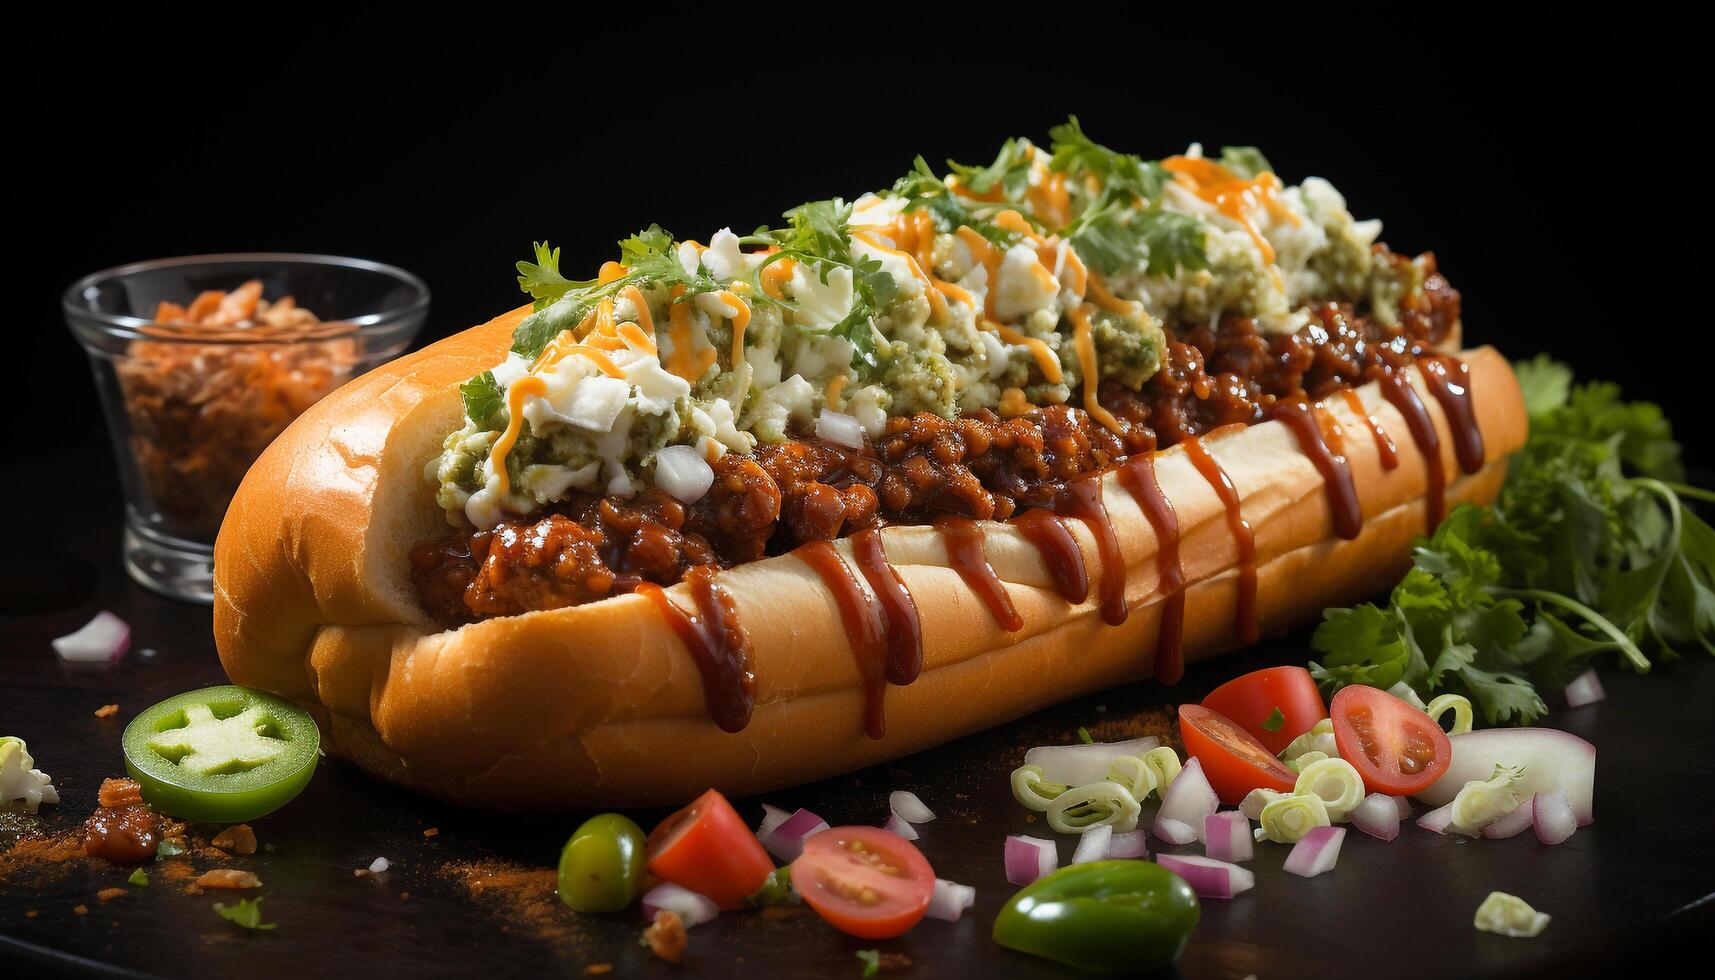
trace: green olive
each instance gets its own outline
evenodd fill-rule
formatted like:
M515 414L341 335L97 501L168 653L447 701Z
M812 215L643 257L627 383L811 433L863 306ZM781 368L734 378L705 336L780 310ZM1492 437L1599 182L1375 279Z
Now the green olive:
M590 818L577 829L563 849L558 868L557 892L562 902L579 913L607 913L625 910L638 898L645 872L646 837L637 824L622 814L607 813Z

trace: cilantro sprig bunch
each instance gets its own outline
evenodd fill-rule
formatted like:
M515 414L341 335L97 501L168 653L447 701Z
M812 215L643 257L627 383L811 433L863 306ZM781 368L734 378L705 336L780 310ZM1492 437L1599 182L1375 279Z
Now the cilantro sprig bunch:
M1385 604L1327 610L1311 644L1326 656L1310 668L1327 693L1354 682L1385 688L1404 682L1424 698L1445 691L1466 695L1489 722L1527 724L1547 712L1541 690L1558 690L1602 655L1617 654L1624 665L1641 672L1691 646L1715 651L1715 530L1685 504L1688 499L1710 502L1715 496L1681 482L1680 449L1657 405L1624 401L1617 386L1600 381L1576 387L1568 368L1541 356L1516 366L1531 422L1531 436L1510 464L1507 481L1494 507L1460 506L1414 553L1413 567Z
M1051 130L1052 152L1049 167L1076 179L1073 186L1082 186L1084 176L1093 177L1099 189L1062 233L1086 264L1105 276L1119 275L1142 266L1152 275L1174 275L1179 269L1196 270L1208 267L1204 223L1189 215L1165 210L1159 202L1172 175L1158 163L1115 151L1088 138L1075 116Z

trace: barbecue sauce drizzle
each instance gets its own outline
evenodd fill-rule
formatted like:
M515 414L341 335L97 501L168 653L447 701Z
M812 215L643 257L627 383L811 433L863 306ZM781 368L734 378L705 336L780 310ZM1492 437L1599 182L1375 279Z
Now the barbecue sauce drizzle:
M1045 509L1032 509L1014 520L1014 526L1038 549L1059 595L1069 603L1080 604L1087 599L1089 592L1089 581L1081 550L1073 536L1057 516Z
M1102 476L1099 472L1092 477L1075 482L1066 486L1067 514L1086 523L1096 541L1101 569L1099 604L1101 616L1108 625L1119 626L1126 621L1128 612L1125 600L1126 569L1113 526L1103 500Z
M1315 466L1322 476L1335 531L1343 540L1353 540L1361 533L1363 517L1349 463L1344 456L1331 449L1322 431L1313 408L1304 401L1277 402L1271 414L1271 419L1283 422L1295 434L1301 451Z
M1391 471L1397 469L1399 462L1396 445L1375 416L1366 409L1361 398L1354 389L1347 388L1340 392L1349 409L1363 421L1370 431L1374 439L1381 468L1385 471Z
M1448 355L1431 355L1419 360L1419 366L1426 385L1441 407L1449 425L1458 462L1465 474L1474 474L1483 468L1485 458L1485 447L1481 432L1477 424L1470 394L1470 373L1468 365Z
M850 537L853 554L859 568L881 608L887 643L887 656L884 673L886 680L897 685L907 685L916 680L921 671L923 658L920 622L914 602L895 569L887 561L879 529L871 528Z
M1243 516L1239 496L1230 478L1205 447L1201 436L1192 436L1181 443L1194 466L1213 489L1225 507L1229 527L1238 554L1239 576L1235 610L1235 635L1242 646L1256 642L1260 632L1257 613L1257 570L1255 542L1253 529Z
M1175 510L1160 488L1155 471L1153 453L1140 453L1121 465L1117 473L1117 480L1131 495L1154 530L1157 541L1158 589L1166 596L1162 609L1155 660L1155 676L1163 684L1175 684L1183 675L1183 627L1185 603L1183 571L1179 558L1179 529Z
M737 621L732 595L714 581L715 573L707 566L697 566L686 575L685 581L698 611L691 615L671 601L660 586L647 582L639 585L636 590L651 600L691 654L703 681L705 702L710 716L723 731L734 733L743 730L749 723L755 704L753 658L750 642Z
M997 624L1008 632L1016 632L1023 628L1023 622L987 557L985 546L985 534L981 526L969 518L948 516L937 521L936 526L941 532L950 563L961 578L984 602Z
M882 605L859 586L849 567L830 541L814 541L802 545L795 553L815 571L835 598L846 634L853 651L865 694L865 732L873 740L885 736L885 645L888 629Z

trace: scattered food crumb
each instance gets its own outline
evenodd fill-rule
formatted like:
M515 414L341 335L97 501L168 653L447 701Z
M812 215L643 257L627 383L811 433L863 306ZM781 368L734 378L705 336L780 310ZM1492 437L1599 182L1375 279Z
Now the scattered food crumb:
M390 863L385 857L379 857L366 869L372 874L380 874L388 870Z
M884 974L896 974L909 972L913 964L911 959L906 954L894 952L881 952L879 959L879 969Z
M359 868L353 870L354 877L360 878L368 876L370 873L367 868Z
M239 855L253 855L257 848L257 842L253 829L247 824L240 824L225 828L211 840L211 846Z
M107 704L97 709L94 713L94 717L105 719L113 716L117 714L120 707L116 704Z
M596 963L586 966L584 973L587 975L594 976L605 975L611 973L615 967L610 963Z
M656 912L653 922L642 933L652 953L664 961L675 964L682 964L687 941L686 929L678 913L664 909Z
M26 918L33 919L39 917L39 910L32 909L25 912Z
M88 914L88 906L81 904L74 906L73 913L81 916Z
M252 872L233 869L216 869L207 872L196 879L194 885L203 888L246 889L261 887L262 881Z
M98 791L98 803L102 807L115 809L143 803L140 786L135 780L123 777L104 779Z
M127 894L127 889L120 887L110 887L99 890L97 894L98 899L103 903L107 902Z
M407 891L403 891L399 893L399 899L403 901L410 899L410 893Z
M438 827L429 827L423 831L423 836L426 838L432 838L438 836L440 832Z
M263 850L268 853L274 853L276 850L276 845L271 842L263 845Z
M802 910L798 908L785 906L769 906L761 909L757 914L762 920L774 921L797 917Z
M1027 813L1025 816L1025 821L1028 823L1032 823L1036 822L1036 815L1033 813Z

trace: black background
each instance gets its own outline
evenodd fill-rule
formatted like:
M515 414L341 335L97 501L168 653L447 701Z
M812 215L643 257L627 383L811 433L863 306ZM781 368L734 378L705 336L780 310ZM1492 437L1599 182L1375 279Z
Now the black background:
M1037 137L1072 112L1098 140L1154 158L1193 142L1258 144L1288 182L1314 174L1332 180L1358 218L1381 217L1386 241L1400 251L1432 250L1463 297L1467 337L1521 357L1542 350L1663 404L1689 436L1704 403L1710 255L1703 110L1692 101L1697 58L1672 23L1650 20L1585 28L1574 38L1544 23L1503 39L1492 24L1417 19L1375 38L1287 37L1235 15L1181 34L1106 24L1095 40L1057 56L1064 28L1004 40L925 43L905 27L866 27L762 48L731 43L735 23L652 25L642 12L633 27L544 40L521 24L501 40L517 49L498 62L479 38L366 45L325 24L303 56L266 50L251 64L221 64L219 41L177 39L173 56L135 56L127 39L81 40L76 69L21 78L12 97L18 118L13 239L25 255L10 332L25 339L24 405L49 406L63 438L89 437L100 423L92 388L58 310L60 292L78 275L118 263L172 255L237 250L293 250L355 255L399 264L423 276L435 295L424 340L446 335L520 304L511 266L541 237L563 245L567 272L591 275L619 238L654 220L682 236L704 238L724 224L745 231L803 200L882 187L908 168L914 155L986 162L1007 135ZM289 45L250 30L246 44Z

